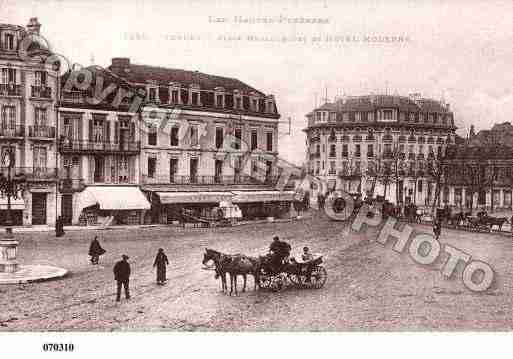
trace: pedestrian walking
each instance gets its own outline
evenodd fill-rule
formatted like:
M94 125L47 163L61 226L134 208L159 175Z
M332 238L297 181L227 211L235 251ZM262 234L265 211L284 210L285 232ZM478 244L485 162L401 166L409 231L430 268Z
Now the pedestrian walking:
M433 232L436 240L438 240L441 234L441 221L436 219L435 220L433 226Z
M96 265L99 263L99 257L105 253L106 253L106 250L102 248L97 238L97 236L95 236L95 237L91 243L89 249L89 256L91 256L91 264Z
M58 216L56 220L55 229L56 233L56 237L60 237L64 235L65 233L63 229L64 227L63 221L61 216Z
M114 267L114 276L117 283L117 292L116 301L118 302L120 301L122 285L124 287L126 299L130 299L129 288L129 280L131 272L130 264L128 262L129 257L126 255L122 255L122 260L117 262Z
M154 262L153 267L157 267L157 278L156 280L158 285L163 285L166 281L166 266L170 264L169 263L168 259L162 248L159 248Z

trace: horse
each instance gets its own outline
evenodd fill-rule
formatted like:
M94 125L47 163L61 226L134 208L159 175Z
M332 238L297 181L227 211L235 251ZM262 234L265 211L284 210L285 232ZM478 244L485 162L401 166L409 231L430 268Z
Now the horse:
M215 275L215 279L221 277L221 285L223 293L227 292L226 275L227 271L224 268L227 262L232 260L226 255L211 249L207 248L204 254L202 264L206 266L208 262L212 260L214 262L216 274Z
M241 254L230 255L206 248L203 259L203 264L206 265L210 260L214 261L216 269L216 279L221 277L222 285L222 291L227 293L226 274L230 274L230 296L235 290L235 294L237 294L237 275L242 275L244 280L243 292L246 290L247 274L250 274L254 276L255 290L259 287L259 277L261 261L260 257L258 258L249 257Z
M454 226L459 227L461 222L463 222L466 218L465 214L462 212L457 212L459 213L452 214L449 216L448 221L451 225L456 225Z

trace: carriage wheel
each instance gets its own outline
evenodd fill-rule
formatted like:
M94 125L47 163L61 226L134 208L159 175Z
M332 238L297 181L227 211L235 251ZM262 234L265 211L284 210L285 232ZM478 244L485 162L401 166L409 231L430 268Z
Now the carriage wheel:
M271 277L271 290L275 292L279 291L282 289L283 289L285 283L284 280L281 275L278 275Z
M288 278L295 286L300 287L304 287L307 278L306 275L298 274L288 274Z
M271 289L272 283L272 276L269 276L271 275L261 273L259 277L260 284L260 288L267 289Z
M326 269L322 266L316 266L312 271L311 275L311 279L312 287L318 289L323 287L327 279L327 273Z

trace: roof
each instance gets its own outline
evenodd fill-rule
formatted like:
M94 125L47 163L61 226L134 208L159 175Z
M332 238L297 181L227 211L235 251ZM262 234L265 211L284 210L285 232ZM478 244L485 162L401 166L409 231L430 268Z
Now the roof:
M145 65L135 64L129 64L127 69L122 73L118 72L118 74L130 82L136 84L144 84L149 81L155 81L160 85L168 86L170 83L175 82L188 86L192 84L198 84L202 90L213 90L217 87L222 87L227 91L240 90L247 93L254 92L264 97L263 93L237 79L233 78L207 74L201 72ZM109 70L112 70L112 66L109 66Z
M483 130L479 131L476 135L471 138L470 137L469 146L476 147L486 147L498 145L500 146L513 147L513 125L509 122L503 122L505 123L495 124L490 130Z
M428 112L451 113L447 106L436 100L423 98L414 99L406 96L390 95L364 95L362 96L354 96L340 99L333 103L326 103L314 110L325 110L341 112L348 111L372 111L376 109L385 107L398 108L402 111L407 112Z

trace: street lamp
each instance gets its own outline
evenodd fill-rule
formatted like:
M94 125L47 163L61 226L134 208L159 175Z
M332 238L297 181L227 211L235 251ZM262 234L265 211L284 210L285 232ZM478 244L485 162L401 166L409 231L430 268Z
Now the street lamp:
M5 229L6 233L4 238L0 239L0 272L4 272L11 273L16 271L18 267L18 264L16 260L16 255L18 243L14 238L12 230L13 223L12 218L11 198L17 199L20 192L21 192L25 189L26 181L25 173L12 175L12 171L14 164L14 154L10 143L2 157L2 163L4 168L7 168L7 178L2 171L0 174L0 191L2 195L7 197L7 214L5 222Z

